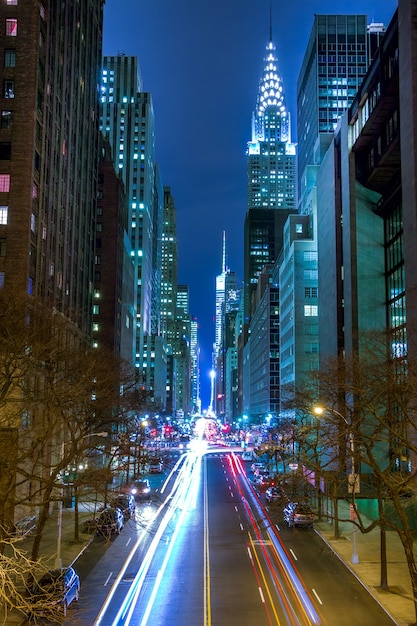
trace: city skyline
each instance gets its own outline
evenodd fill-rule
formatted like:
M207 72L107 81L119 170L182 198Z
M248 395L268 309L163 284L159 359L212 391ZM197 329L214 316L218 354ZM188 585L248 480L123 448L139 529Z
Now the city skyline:
M224 4L216 1L208 6L197 7L185 0L165 5L162 0L147 4L131 0L123 0L123 13L119 1L106 0L103 54L123 53L138 56L144 91L152 92L155 114L156 160L160 166L163 184L171 187L177 210L179 253L179 282L190 285L190 312L198 318L200 347L201 391L204 408L209 402L212 349L215 338L215 280L221 269L223 230L227 238L227 266L243 280L243 229L247 203L246 149L251 133L251 122L269 34L269 0L260 5L249 0ZM396 0L387 0L382 7L373 0L334 3L328 0L311 1L306 11L298 7L305 4L300 0L282 8L272 1L272 38L276 46L279 71L291 120L292 139L296 142L296 82L315 14L356 13L368 15L368 21L383 22L387 26L397 6Z

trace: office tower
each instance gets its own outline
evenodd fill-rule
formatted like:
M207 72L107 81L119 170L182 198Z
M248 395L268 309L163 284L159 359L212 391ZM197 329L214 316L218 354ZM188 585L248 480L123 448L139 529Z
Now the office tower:
M266 264L273 264L281 250L282 238L282 228L288 214L295 212L297 207L296 186L296 147L291 141L290 114L286 109L281 79L278 73L278 63L271 32L270 39L266 49L265 65L259 86L256 107L252 117L252 139L248 142L247 159L248 204L245 222L244 249L245 317L248 322L252 314L251 301L258 277Z
M162 241L161 282L161 331L167 338L167 343L170 344L170 324L175 320L176 300L176 296L178 277L178 251L176 221L176 210L174 198L169 187L165 186L164 189L163 214Z
M199 361L200 355L198 330L199 328L197 318L193 317L192 316L190 324L190 347L191 369L191 412L194 414L201 414L200 380L200 365Z
M29 294L42 301L72 321L85 337L91 335L91 323L94 274L95 222L99 138L98 123L97 79L101 58L103 4L101 0L84 0L85 10L74 0L66 2L1 2L0 13L3 25L0 40L2 59L2 88L0 138L0 250L0 284L16 293Z
M157 185L155 179L154 136L154 115L151 94L142 91L142 84L137 58L123 55L104 57L102 67L101 102L100 128L112 147L114 163L123 180L128 204L128 234L131 245L131 258L134 269L135 343L132 349L132 360L135 365L139 381L146 382L147 376L148 356L152 349L149 338L152 332L152 289L155 284L153 268L155 253L153 242L156 226L154 222Z
M127 236L128 217L126 199L122 180L116 173L108 141L103 138L99 167L96 232L96 247L94 285L95 300L93 306L93 342L95 347L105 345L109 350L127 362L131 362L132 356L133 334L135 320L133 302L133 268L131 260L130 242Z
M228 269L226 263L226 234L223 230L222 266L222 272L216 278L216 288L215 295L216 299L215 306L215 341L214 345L215 357L216 358L221 354L223 341L223 322L225 310L224 311L225 301L225 282Z
M175 397L176 416L181 418L190 413L191 395L191 317L189 313L189 286L181 284L177 286L176 313L176 318L174 324L174 335L172 343L172 350L175 361L174 366L176 399Z
M301 68L297 84L298 176L298 192L301 199L305 185L306 169L307 165L319 164L331 140L339 119L353 100L383 35L385 29L382 24L371 24L368 28L366 15L315 15L314 21Z

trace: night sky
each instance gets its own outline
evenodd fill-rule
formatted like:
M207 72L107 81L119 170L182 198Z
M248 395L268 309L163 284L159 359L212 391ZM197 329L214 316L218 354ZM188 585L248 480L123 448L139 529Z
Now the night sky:
M190 285L190 313L198 318L201 350L201 392L204 410L210 402L210 378L212 344L214 340L215 276L221 272L222 250L222 233L226 230L228 267L237 274L239 282L243 280L243 230L246 207L246 146L251 137L251 116L254 109L266 46L269 39L269 0L106 0L103 55L115 55L120 52L139 57L144 91L152 93L155 116L156 159L160 167L163 185L170 186L176 204L179 253L179 282ZM389 23L398 4L396 0L272 0L272 37L275 44L288 108L291 114L292 140L296 143L296 88L299 71L314 19L314 14L368 14L368 21Z

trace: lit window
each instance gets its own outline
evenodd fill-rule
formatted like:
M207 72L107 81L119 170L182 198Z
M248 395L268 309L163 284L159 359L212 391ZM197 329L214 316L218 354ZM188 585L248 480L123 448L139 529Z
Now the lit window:
M36 231L36 217L32 212L31 217L31 231L35 233Z
M7 225L8 221L8 206L0 206L0 224L3 225Z
M4 80L3 83L3 98L14 98L14 81L12 80Z
M18 5L18 0L6 0L6 4L9 5Z
M300 223L296 223L295 228L296 234L302 234L303 230L303 225Z
M93 305L93 313L94 315L98 315L100 311L100 305Z
M17 24L18 22L16 18L7 18L6 21L6 36L17 36Z
M5 272L0 272L0 288L2 288L4 287L5 277Z
M5 49L4 54L4 67L15 67L16 65L16 50L14 49Z
M307 316L312 316L316 317L318 314L318 306L316 305L305 305L304 308L304 315Z
M11 128L12 124L12 111L7 110L3 110L1 111L1 115L0 124L1 128Z
M10 175L8 174L0 174L0 192L9 192L10 184Z
M32 198L34 199L38 198L38 195L39 191L37 183L33 182L32 185Z

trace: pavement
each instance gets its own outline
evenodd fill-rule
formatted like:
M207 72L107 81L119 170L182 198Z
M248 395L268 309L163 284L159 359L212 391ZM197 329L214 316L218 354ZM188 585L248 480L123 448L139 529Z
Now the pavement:
M339 538L335 540L335 531L333 519L324 517L319 521L315 521L315 530L358 580L363 585L398 626L408 626L416 624L416 616L413 598L411 581L403 547L398 534L394 531L386 531L388 590L381 589L380 584L381 573L380 562L380 532L378 527L363 535L359 530L355 533L355 526L350 522L339 522ZM350 511L348 502L340 500L338 505L339 511L339 519L350 519ZM414 553L417 559L416 545L414 543Z
M398 626L408 626L416 623L411 584L403 548L397 533L387 530L388 591L380 589L380 536L378 528L366 534L361 534L358 530L354 536L353 525L349 522L339 522L339 538L335 540L335 531L333 519L324 517L315 521L315 530L358 580L369 592ZM74 509L64 509L62 519L61 558L64 566L74 564L75 568L77 559L86 548L92 539L92 535L80 532L78 541L74 539ZM58 525L57 512L47 520L41 551L44 560L50 567L54 567L57 551ZM0 624L27 624L21 613L16 611L6 612L5 607L0 605ZM93 514L89 503L79 506L80 531L82 522ZM340 500L339 505L339 518L349 520L349 503ZM30 549L30 538L24 541Z

